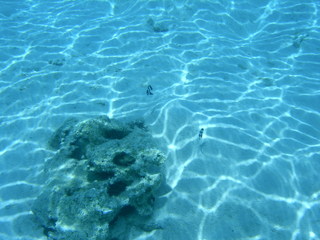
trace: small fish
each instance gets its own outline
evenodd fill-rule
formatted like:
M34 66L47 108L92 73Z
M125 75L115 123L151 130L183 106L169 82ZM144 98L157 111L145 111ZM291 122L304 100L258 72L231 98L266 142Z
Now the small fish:
M148 85L146 92L147 95L153 95L153 93L151 92L153 89L151 85Z
M204 128L201 128L199 132L199 139L202 139L204 130Z

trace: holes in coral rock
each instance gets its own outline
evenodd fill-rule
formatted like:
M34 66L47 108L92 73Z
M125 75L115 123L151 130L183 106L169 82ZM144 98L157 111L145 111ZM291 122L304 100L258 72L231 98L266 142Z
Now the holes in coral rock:
M102 181L107 180L113 177L114 176L114 172L110 171L103 171L99 172L95 171L90 171L89 173L88 171L87 180L90 182L92 182L96 180L98 181Z
M107 191L110 196L117 196L126 190L126 188L129 184L127 182L120 180L118 181L117 181L110 185Z
M132 214L135 213L135 209L136 210L134 206L128 205L125 206L119 211L118 216L127 216Z
M129 134L129 131L125 130L117 129L106 129L103 134L104 137L108 139L121 139L125 137Z
M115 226L117 222L119 219L120 218L125 218L132 215L136 213L136 208L134 206L130 205L125 205L127 206L122 207L118 213L110 223L111 226Z
M120 152L116 153L114 157L113 158L113 163L117 164L115 165L124 166L128 166L132 165L135 161L135 158L125 152L121 151L123 152Z
M83 156L83 152L81 148L77 147L76 146L73 150L72 148L72 151L69 156L71 158L78 159L76 160L81 160L82 156Z

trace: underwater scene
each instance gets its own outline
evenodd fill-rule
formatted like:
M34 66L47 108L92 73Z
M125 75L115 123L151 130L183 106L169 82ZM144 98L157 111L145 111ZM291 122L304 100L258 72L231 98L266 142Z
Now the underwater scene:
M0 0L0 240L306 240L320 240L320 0L46 0Z

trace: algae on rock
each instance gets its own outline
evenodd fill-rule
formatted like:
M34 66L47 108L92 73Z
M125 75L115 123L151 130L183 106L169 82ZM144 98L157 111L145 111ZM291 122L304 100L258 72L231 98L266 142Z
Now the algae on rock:
M104 117L79 122L73 119L67 121L58 129L49 142L50 147L57 150L55 156L46 162L43 173L47 177L47 181L42 192L33 205L32 210L43 228L48 239L91 240L126 239L128 231L131 227L144 226L143 220L152 214L156 190L164 178L163 164L165 160L164 155L156 148L151 136L141 122L126 124Z

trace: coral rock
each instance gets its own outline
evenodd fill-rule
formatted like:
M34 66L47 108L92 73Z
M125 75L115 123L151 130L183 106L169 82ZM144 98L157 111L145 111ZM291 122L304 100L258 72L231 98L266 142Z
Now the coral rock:
M163 165L165 157L154 145L152 138L143 124L139 123L124 124L117 121L102 117L79 122L73 119L67 121L58 129L49 142L50 147L57 150L53 158L46 162L43 173L47 176L47 181L41 194L36 200L32 208L33 212L38 219L48 239L89 240L125 239L127 230L135 224L143 226L143 219L152 214L155 192L163 178ZM126 219L134 219L135 223Z

